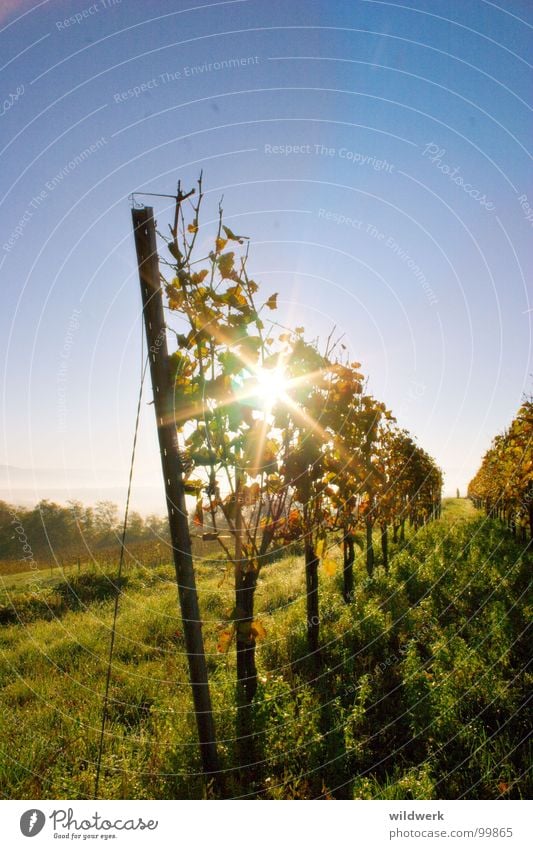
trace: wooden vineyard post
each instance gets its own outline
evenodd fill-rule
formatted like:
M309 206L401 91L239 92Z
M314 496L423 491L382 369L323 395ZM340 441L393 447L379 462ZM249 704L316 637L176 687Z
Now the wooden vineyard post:
M163 475L165 487L168 515L183 626L203 768L206 775L218 782L218 758L201 623L193 563L182 469L178 446L170 371L157 250L155 223L151 206L132 210L132 215L142 297L144 321L146 334Z

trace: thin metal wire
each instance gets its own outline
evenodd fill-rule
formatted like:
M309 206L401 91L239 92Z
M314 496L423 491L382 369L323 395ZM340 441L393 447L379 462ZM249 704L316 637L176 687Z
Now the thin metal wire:
M98 799L105 730L108 714L108 710L112 663L116 633L116 626L118 614L120 593L121 591L120 584L123 566L130 500L135 456L139 425L143 387L149 359L147 355L142 368L132 449L126 502L121 539L119 566L117 571L115 600L107 669L105 690L100 733L99 748L95 780L94 799ZM144 357L144 336L141 335L141 364Z
M186 194L182 194L178 183L178 189L177 194L168 194L148 192L139 192L141 191L132 192L129 197L132 207L134 207L137 202L135 199L137 195L144 196L156 197L173 199L175 201L181 201L189 199L195 192L194 188Z
M134 197L137 195L147 196L162 197L171 198L175 200L176 200L177 196L178 195L166 194L155 193L147 192L133 192L130 197Z

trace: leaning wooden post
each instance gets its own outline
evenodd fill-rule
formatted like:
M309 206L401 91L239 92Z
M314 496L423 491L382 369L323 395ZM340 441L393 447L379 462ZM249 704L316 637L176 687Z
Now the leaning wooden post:
M183 479L176 428L173 389L170 376L166 333L157 249L155 223L151 206L132 210L132 215L139 270L144 317L160 449L171 537L188 663L196 716L201 755L204 772L217 780L218 762L215 733L194 570Z

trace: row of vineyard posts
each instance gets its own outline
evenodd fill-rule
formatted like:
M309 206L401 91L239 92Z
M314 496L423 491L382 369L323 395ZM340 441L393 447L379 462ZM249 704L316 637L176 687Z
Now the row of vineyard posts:
M523 541L528 540L530 549L533 544L533 397L525 399L508 429L494 438L490 447L484 456L480 467L469 485L468 494L476 507L485 510L487 516L503 520L513 534Z
M174 218L168 234L158 233L168 255L158 257L152 207L132 209L167 502L187 648L204 771L214 776L218 768L215 739L184 495L195 498L193 526L205 540L216 540L234 576L234 607L226 627L219 633L218 651L226 653L234 646L236 657L237 738L242 766L253 761L253 700L257 688L256 643L265 637L265 629L255 614L255 593L260 572L287 544L299 543L305 560L306 625L309 659L318 669L323 661L320 644L319 568L328 576L337 571L333 551L342 546L342 594L347 604L353 599L355 550L360 548L370 577L375 567L375 530L380 540L383 566L388 569L390 532L394 541L403 541L406 522L417 528L440 515L442 475L432 458L398 427L386 406L367 393L359 362L350 362L343 345L329 338L323 349L305 338L304 327L287 328L276 322L277 292L265 298L248 272L248 237L237 235L224 225L221 204L213 249L202 259L197 248L203 192L201 175L196 190L185 195L178 189ZM166 333L176 338L175 351L168 356ZM163 320L163 301L170 319ZM163 277L160 264L171 272Z

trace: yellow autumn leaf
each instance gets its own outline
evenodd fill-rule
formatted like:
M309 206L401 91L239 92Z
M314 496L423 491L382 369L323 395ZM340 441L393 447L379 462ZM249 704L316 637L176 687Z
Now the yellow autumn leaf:
M233 271L234 261L234 252L228 252L228 253L221 255L218 261L218 265L221 277L223 278L228 278L232 275Z
M315 551L318 558L322 558L325 552L325 541L326 540L322 539L317 542Z
M322 560L322 564L324 571L327 576L332 576L336 573L337 569L337 565L336 561L331 558L325 558Z
M195 479L189 479L184 482L184 487L185 493L191 495L195 495L199 494L205 485L203 481Z
M216 251L219 252L223 250L224 250L228 240L220 237L217 237L216 242Z
M274 294L270 296L267 300L265 304L269 309L273 310L277 308L277 301L278 293L274 293Z
M254 638L260 640L264 639L266 636L266 630L262 624L259 620L254 620L251 624L250 631Z
M189 233L196 233L198 230L198 224L196 220L195 220L190 224L188 225L187 229Z
M198 285L202 283L209 273L207 269L203 269L203 270L199 272L195 272L191 274L191 283Z
M222 653L227 653L228 650L234 635L234 631L233 627L228 629L225 629L219 633L218 638L217 648L217 652Z

